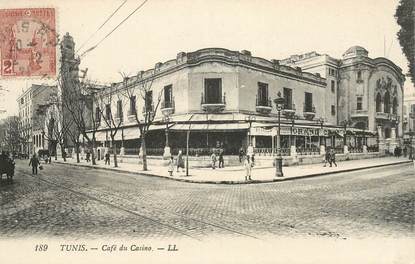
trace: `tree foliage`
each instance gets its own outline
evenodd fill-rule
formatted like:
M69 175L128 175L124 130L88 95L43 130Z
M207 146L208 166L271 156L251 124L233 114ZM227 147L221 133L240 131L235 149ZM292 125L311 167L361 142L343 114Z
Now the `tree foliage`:
M408 60L409 73L412 81L415 85L415 40L414 36L415 28L415 10L414 8L415 4L415 0L401 0L396 10L395 17L400 28L399 32L397 33L398 39L402 48L403 52Z

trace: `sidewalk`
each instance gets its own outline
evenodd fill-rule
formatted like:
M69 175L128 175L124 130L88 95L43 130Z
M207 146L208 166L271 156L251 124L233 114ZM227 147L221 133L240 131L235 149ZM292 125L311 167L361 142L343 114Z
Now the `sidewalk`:
M237 167L217 168L214 170L210 168L193 168L189 169L189 176L185 176L185 172L174 172L172 177L168 175L167 167L159 166L149 166L149 171L142 171L142 165L125 163L119 163L117 168L112 166L104 165L103 161L97 161L97 165L94 166L81 159L81 163L76 163L76 159L67 159L66 163L61 160L53 161L53 163L67 164L68 165L89 167L97 169L103 169L113 171L131 173L139 175L162 177L174 180L187 182L200 183L214 183L231 184L254 183L258 183L282 181L298 179L319 176L336 173L386 166L412 162L405 158L384 157L382 158L355 160L338 162L338 167L323 167L323 164L303 165L299 166L283 167L284 177L275 178L275 168L254 167L252 171L252 181L248 182L245 181L245 171L242 165Z

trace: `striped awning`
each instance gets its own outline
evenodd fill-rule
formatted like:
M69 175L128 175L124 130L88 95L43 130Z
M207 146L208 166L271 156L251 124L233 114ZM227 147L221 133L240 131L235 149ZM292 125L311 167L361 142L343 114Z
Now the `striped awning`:
M201 123L197 123L195 124L176 124L169 129L171 130L182 131L186 131L190 129L192 131L231 131L244 130L248 129L249 125L250 124L242 123L225 123L215 124Z

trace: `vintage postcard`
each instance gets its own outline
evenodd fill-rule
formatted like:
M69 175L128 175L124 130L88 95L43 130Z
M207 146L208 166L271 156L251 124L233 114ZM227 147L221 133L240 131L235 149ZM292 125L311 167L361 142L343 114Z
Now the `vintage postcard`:
M0 258L3 263L375 263L415 263L415 161L415 79L414 42L415 9L413 0L257 0L34 0L0 1Z

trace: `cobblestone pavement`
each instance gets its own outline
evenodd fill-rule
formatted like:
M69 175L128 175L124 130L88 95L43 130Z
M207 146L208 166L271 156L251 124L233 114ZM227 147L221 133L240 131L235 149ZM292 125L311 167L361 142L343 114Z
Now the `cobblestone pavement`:
M406 164L300 180L274 183L242 185L226 185L183 183L160 178L134 175L86 168L55 164L47 165L36 178L31 175L26 162L18 161L14 183L10 184L3 180L0 185L0 236L12 238L33 237L39 236L81 238L124 237L156 238L175 237L187 237L202 240L208 237L217 236L264 238L280 236L301 237L329 237L343 239L351 238L384 237L394 238L415 237L414 227L415 215L415 174L412 165Z

